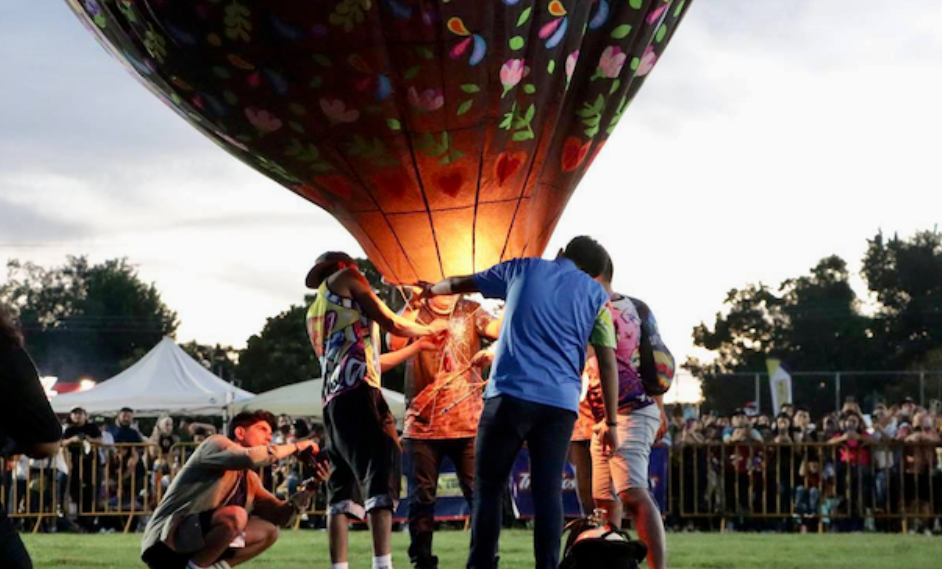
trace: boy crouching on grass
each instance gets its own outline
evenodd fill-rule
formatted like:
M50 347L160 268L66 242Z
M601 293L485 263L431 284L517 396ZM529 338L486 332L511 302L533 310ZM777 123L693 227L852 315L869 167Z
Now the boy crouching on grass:
M316 454L318 449L313 441L304 441L282 445L271 445L273 414L263 411L240 413L232 420L227 437L220 435L211 436L199 446L174 479L146 527L142 544L142 560L152 569L227 569L245 562L259 555L274 544L278 537L278 526L286 526L298 512L307 508L314 492L309 484L285 503L267 491L255 470L309 449ZM328 473L326 465L318 464L315 479L325 480Z

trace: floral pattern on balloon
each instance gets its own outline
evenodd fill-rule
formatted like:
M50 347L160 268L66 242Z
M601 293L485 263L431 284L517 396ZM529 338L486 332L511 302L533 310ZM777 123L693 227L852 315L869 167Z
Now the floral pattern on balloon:
M294 0L208 0L197 2L158 2L143 0L65 0L85 25L145 86L191 124L236 157L331 214L351 233L390 282L434 281L443 275L473 272L512 257L541 254L570 196L656 65L690 5L690 0L507 0L485 2L448 0L320 0L316 7Z

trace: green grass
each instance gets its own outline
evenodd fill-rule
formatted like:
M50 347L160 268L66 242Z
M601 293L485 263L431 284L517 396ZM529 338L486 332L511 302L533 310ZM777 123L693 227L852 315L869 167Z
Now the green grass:
M670 567L674 569L696 568L821 569L885 569L889 568L926 569L942 567L942 538L888 534L844 534L812 535L679 533L668 535ZM144 567L138 557L140 534L124 535L95 535L52 534L23 536L38 568L94 569ZM313 531L285 531L275 547L244 567L252 569L316 569L329 567L326 532ZM531 533L522 529L503 532L501 543L501 569L532 569ZM459 531L441 531L434 538L442 569L461 569L465 563L469 534ZM351 532L351 569L369 569L371 560L368 532ZM394 537L394 561L399 569L409 569L407 554L408 534L396 533Z

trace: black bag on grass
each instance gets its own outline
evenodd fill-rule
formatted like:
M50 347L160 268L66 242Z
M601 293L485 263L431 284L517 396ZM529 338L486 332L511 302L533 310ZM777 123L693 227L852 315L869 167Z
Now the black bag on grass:
M598 522L596 518L580 518L569 523L564 530L569 532L559 569L637 569L646 556L648 548L639 540L632 540L626 532Z

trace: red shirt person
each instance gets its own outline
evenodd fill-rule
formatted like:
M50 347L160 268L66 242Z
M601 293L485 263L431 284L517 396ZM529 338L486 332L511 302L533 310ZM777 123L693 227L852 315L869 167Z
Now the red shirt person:
M474 481L474 452L476 431L483 406L481 377L471 362L482 347L482 339L496 339L501 322L481 307L478 303L456 295L433 297L424 303L411 303L402 310L401 316L421 324L448 323L450 334L437 350L424 350L406 363L405 390L407 406L403 435L407 457L407 472L409 508L408 518L411 541L409 549L410 560L417 569L435 569L439 560L432 553L436 493L442 460L446 457L454 464L462 493L470 506ZM389 335L390 350L397 350L406 346L411 340Z

